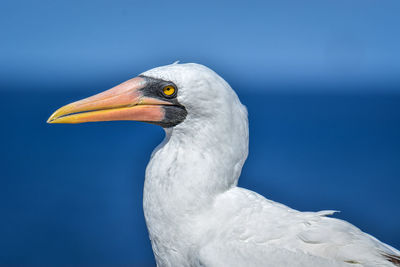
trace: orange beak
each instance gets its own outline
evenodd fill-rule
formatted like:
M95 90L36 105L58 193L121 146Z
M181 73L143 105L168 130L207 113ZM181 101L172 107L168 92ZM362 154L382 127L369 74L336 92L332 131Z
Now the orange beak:
M130 120L152 122L159 122L164 119L165 113L163 106L168 105L173 105L169 102L154 98L144 96L141 91L146 85L146 79L140 77L136 77L101 93L67 105L62 107L53 113L48 119L47 123L78 123L102 121Z

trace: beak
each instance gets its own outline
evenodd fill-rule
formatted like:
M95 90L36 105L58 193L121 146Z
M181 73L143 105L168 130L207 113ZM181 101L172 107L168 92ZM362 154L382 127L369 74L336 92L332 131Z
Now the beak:
M147 83L146 79L140 77L136 77L101 93L67 105L62 107L53 113L48 119L47 123L78 123L102 121L130 120L152 122L160 122L164 119L165 113L163 106L168 105L172 105L172 103L155 98L143 96L142 89L146 87Z

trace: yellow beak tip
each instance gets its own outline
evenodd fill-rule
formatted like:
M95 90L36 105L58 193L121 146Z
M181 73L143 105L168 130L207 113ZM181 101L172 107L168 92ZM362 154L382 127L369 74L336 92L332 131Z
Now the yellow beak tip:
M47 120L46 122L49 123L55 123L53 122L57 119L56 116L56 112L54 112Z

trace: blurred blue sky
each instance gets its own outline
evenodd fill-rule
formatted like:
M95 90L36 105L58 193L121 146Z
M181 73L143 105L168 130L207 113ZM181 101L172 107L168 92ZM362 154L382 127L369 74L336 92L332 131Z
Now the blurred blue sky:
M20 1L2 1L0 12L0 29L1 33L0 54L0 82L6 85L1 88L22 88L28 84L38 84L51 90L68 87L72 89L92 84L93 80L112 80L118 82L150 68L177 60L203 63L215 69L229 80L235 80L244 84L266 82L308 83L314 85L333 83L340 84L352 83L361 85L373 83L383 84L380 90L393 90L393 84L400 84L400 2L396 0L377 0L235 1L96 1L91 0L73 1ZM327 91L328 87L314 86Z
M250 132L250 154L243 170L239 184L271 199L301 210L333 209L343 211L334 216L347 220L383 241L400 248L400 215L397 211L400 201L400 50L400 0L356 0L198 1L49 1L7 0L0 3L0 109L2 130L0 134L0 243L0 264L28 264L59 266L63 264L92 265L154 266L154 259L143 216L142 195L145 168L152 150L162 140L164 133L160 127L137 122L112 122L77 125L50 125L45 122L53 111L63 105L109 88L148 69L177 61L202 63L212 68L230 83L249 110Z

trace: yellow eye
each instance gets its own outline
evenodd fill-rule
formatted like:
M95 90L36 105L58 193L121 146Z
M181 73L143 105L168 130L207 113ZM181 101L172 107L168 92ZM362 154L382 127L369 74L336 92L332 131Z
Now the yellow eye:
M174 94L175 92L175 88L173 86L169 85L167 87L166 85L163 89L163 93L167 96L170 96Z

